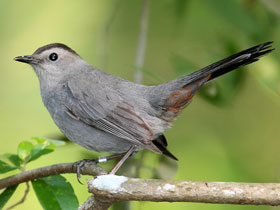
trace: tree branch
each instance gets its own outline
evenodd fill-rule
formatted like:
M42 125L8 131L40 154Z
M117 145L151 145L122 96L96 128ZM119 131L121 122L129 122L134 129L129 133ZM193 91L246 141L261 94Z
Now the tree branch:
M89 192L93 193L100 200L109 200L114 202L119 201L148 201L165 202L163 201L172 202L198 202L205 203L228 204L240 204L263 205L269 205L273 206L280 205L280 183L248 183L214 182L182 181L169 181L163 180L141 179L130 178L122 176L108 175L104 175L88 181L89 187Z
M107 199L108 200L101 200L94 195L93 195L89 197L86 202L85 202L81 205L79 206L78 210L107 210L113 203L114 202Z
M163 180L141 179L130 178L122 176L108 175L103 175L89 181L88 180L89 192L95 194L79 207L83 210L92 209L108 209L113 202L124 201L153 201L162 202L166 201L171 202L195 202L225 204L240 204L263 205L272 205L270 206L280 205L280 183L239 183L183 181L169 181ZM62 163L28 171L0 180L0 189L6 188L18 184L30 181L35 179L58 174L69 173L76 173L76 168L74 163ZM91 163L86 163L80 173L94 176L107 173L103 168Z
M71 173L76 173L77 167L76 169L75 163L60 163L62 164L57 164L40 168L28 171L23 172L19 174L8 177L0 180L0 189L6 188L9 187L25 182L40 178L54 175L58 174ZM107 172L102 168L94 164L90 163L86 163L82 169L81 170L81 174L86 175L90 175L95 176L103 174L107 174Z
M15 207L16 207L16 206L21 204L25 201L30 189L29 183L27 181L26 184L26 189L22 198L22 199L17 202L11 206L6 209L7 210L9 210Z

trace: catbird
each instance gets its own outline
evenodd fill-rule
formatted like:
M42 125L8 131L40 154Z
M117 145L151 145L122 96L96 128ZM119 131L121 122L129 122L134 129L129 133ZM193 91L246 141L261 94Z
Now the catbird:
M114 174L126 159L136 152L144 148L159 154L163 154L173 159L178 159L167 150L167 141L163 134L169 127L171 123L189 103L197 91L206 83L218 77L239 67L255 62L262 56L269 53L273 50L271 46L272 42L266 42L235 54L190 74L166 83L153 86L147 86L131 82L104 72L90 65L85 61L73 50L64 44L56 43L47 45L39 48L32 55L16 57L14 60L30 64L34 69L39 79L42 99L51 116L56 124L68 139L88 149L100 152L117 153L112 156L99 158L96 162L104 162L117 157L121 158L117 165L109 172ZM78 165L77 171L78 179L80 176L80 169L85 162L81 161Z

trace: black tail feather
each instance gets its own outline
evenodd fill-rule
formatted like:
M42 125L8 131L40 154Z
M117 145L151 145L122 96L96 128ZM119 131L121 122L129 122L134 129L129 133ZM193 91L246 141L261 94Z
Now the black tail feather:
M153 140L153 144L165 155L172 159L177 160L178 160L172 153L168 151L166 147L167 147L167 141L164 135L162 135L157 138Z
M218 77L239 67L244 66L257 61L262 56L269 53L274 50L274 49L270 47L273 42L267 42L250 48L228 57L215 63L208 66L202 69L192 73L188 75L183 78L189 83L210 75L209 80L207 81L209 81Z

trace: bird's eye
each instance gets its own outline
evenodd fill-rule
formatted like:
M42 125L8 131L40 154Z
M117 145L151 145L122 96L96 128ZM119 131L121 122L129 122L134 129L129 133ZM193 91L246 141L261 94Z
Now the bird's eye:
M49 57L50 60L53 61L57 60L58 59L58 55L55 53L51 53Z

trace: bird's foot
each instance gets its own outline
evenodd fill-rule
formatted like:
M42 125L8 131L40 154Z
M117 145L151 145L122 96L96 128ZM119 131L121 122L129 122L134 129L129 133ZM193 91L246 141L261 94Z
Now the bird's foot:
M78 161L73 164L74 167L76 167L77 179L80 184L84 184L80 181L81 176L81 172L83 168L85 165L86 164L88 163L93 164L97 164L99 159L99 158L97 159L85 159Z
M78 182L81 184L83 183L80 180L81 176L81 172L84 166L89 163L91 164L104 163L110 160L116 159L117 158L121 158L121 159L117 164L109 173L110 174L115 174L116 172L124 162L127 158L134 154L137 147L137 146L133 145L135 146L131 146L129 150L125 153L117 154L110 156L101 156L96 159L86 159L75 162L73 166L76 167L77 177Z
M104 163L108 161L109 160L110 160L121 157L125 154L115 154L117 155L107 156L101 156L96 159L85 159L75 162L73 166L76 167L77 179L80 184L82 184L82 182L80 180L81 176L81 172L84 166L89 163L90 164Z

